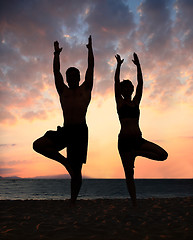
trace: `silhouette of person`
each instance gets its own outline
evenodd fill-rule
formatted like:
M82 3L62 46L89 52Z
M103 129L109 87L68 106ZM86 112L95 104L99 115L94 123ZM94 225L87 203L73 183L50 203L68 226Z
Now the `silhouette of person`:
M137 55L135 52L133 55L133 62L137 68L137 86L135 95L132 99L132 95L134 91L134 86L130 80L124 80L120 83L120 69L122 64L124 60L117 54L115 57L117 61L117 65L115 73L115 85L114 85L117 110L121 126L120 132L118 136L118 148L119 152L122 162L125 174L127 187L128 191L130 195L133 206L136 206L136 192L134 180L134 164L136 156L140 156L155 160L162 161L167 159L168 154L164 149L157 145L142 138L142 134L139 127L139 118L140 112L139 107L142 96L143 86L143 80L142 73L139 60Z
M88 50L88 66L85 77L85 81L79 86L80 78L80 73L78 69L74 67L68 68L66 72L66 79L68 86L64 83L62 75L60 72L60 61L59 57L62 50L59 46L58 41L54 42L54 46L55 52L54 51L53 69L55 80L55 84L59 97L63 113L64 121L63 127L58 126L56 131L51 130L46 132L45 135L33 142L33 149L37 152L49 158L57 161L65 167L71 176L71 202L75 203L82 184L82 176L81 171L83 163L86 163L88 139L88 128L86 122L86 112L91 99L91 92L93 87L94 57L92 47L92 39L90 35L87 46ZM67 158L58 152L67 147Z

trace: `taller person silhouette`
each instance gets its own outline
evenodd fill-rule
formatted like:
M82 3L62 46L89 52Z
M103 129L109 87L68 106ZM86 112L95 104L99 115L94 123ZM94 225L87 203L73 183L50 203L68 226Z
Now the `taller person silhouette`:
M168 154L164 149L157 145L142 138L142 134L139 127L139 118L140 112L139 107L142 96L143 86L143 80L142 73L139 60L137 55L135 52L133 55L134 59L131 61L136 65L137 69L137 86L135 95L132 99L132 95L134 91L134 86L130 80L124 80L120 83L120 69L122 64L124 60L118 54L115 56L117 61L117 65L115 75L115 95L117 110L121 126L121 129L118 138L118 148L119 152L122 162L125 173L126 179L127 188L131 198L133 206L136 206L136 192L134 180L134 164L136 156L140 156L155 160L162 161L167 159Z
M36 140L33 144L33 149L37 152L49 158L57 161L65 167L71 176L71 200L73 204L76 200L82 184L82 176L81 172L83 163L86 163L88 139L88 128L86 122L86 117L87 109L91 99L91 92L93 87L94 57L92 47L92 39L90 35L87 46L88 50L88 66L85 77L85 81L80 85L80 73L78 69L74 67L68 68L66 72L66 79L68 86L64 83L62 75L60 72L60 61L59 57L62 50L59 46L58 41L54 42L54 46L55 52L54 51L53 69L55 80L55 84L59 97L63 113L64 123L62 127L58 126L56 131L51 130L46 132L45 135ZM67 147L67 158L58 152Z

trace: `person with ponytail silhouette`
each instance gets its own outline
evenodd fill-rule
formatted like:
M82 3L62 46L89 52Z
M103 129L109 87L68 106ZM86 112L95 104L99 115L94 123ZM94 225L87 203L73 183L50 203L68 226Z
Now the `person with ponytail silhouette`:
M139 108L142 96L143 88L143 78L140 63L138 57L135 52L133 55L133 62L137 68L137 84L135 96L132 99L132 95L134 91L134 86L130 80L124 80L120 82L120 72L121 66L124 60L117 54L115 57L117 61L117 65L115 73L115 82L114 86L117 111L121 127L121 129L118 138L118 148L119 152L122 162L125 174L127 187L128 191L130 195L133 206L136 206L136 192L134 180L134 167L135 157L140 156L145 157L153 160L162 161L166 160L168 156L167 152L159 146L153 143L146 140L142 137L142 133L139 126L140 109Z

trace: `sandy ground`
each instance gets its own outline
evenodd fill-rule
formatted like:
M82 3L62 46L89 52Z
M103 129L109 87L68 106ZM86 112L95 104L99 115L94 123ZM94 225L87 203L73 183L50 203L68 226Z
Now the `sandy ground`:
M72 207L67 199L63 201L49 200L39 200L13 201L5 200L0 201L0 239L6 239L10 240L19 239L50 239L55 240L78 239L84 240L88 239L107 240L139 240L146 240L173 239L177 240L188 239L193 239L193 196L186 198L160 199L155 199L138 200L138 208L134 210L131 206L130 200L124 199L116 199L78 200L76 206Z

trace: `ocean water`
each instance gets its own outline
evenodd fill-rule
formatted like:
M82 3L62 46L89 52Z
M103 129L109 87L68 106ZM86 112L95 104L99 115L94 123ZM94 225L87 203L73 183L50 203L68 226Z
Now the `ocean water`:
M70 179L0 179L0 200L46 200L64 200L70 198ZM137 195L137 199L156 198L163 198L184 197L193 196L193 179L135 179ZM128 198L129 196L126 188L126 184L124 179L83 179L82 187L79 195L79 199L94 199L105 198L109 199L116 198Z

